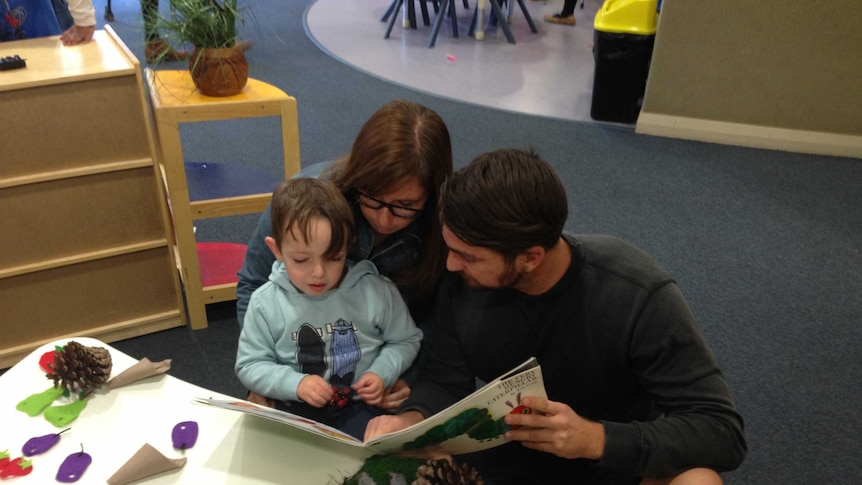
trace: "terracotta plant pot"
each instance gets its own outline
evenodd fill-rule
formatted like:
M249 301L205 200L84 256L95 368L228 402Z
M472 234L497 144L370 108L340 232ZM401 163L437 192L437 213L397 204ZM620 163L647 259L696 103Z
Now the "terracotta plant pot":
M237 47L200 49L196 47L189 58L189 69L195 85L202 94L221 97L235 95L242 91L248 80L248 65L243 51Z

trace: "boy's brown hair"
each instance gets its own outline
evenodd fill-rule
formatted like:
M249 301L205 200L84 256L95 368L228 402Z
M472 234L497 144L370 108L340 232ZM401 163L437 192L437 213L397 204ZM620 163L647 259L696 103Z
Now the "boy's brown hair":
M303 241L309 242L311 220L324 219L330 223L332 232L330 244L325 256L334 258L344 251L353 241L355 228L353 210L343 195L331 181L314 178L297 178L284 181L274 190L271 207L272 234L279 248L285 235L290 231L298 241L301 235Z

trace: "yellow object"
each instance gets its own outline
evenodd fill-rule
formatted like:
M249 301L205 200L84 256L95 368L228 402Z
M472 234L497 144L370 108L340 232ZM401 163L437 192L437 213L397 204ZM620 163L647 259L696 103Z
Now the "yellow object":
M655 34L657 26L657 0L605 0L604 4L596 14L594 24L595 29L603 32L648 35Z

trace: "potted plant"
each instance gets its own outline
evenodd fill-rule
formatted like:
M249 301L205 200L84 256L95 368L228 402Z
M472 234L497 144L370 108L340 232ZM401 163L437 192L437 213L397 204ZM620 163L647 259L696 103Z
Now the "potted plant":
M170 44L176 45L180 43L193 45L193 49L189 59L189 69L195 85L201 93L212 96L229 96L239 93L246 84L248 77L248 66L242 47L237 45L237 24L245 23L241 13L242 7L237 7L237 0L170 0L170 15L160 17L156 23L158 31Z

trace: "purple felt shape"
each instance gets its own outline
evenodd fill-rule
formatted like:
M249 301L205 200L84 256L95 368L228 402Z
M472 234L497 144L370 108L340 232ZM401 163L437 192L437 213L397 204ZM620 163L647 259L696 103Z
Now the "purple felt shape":
M80 478L92 462L92 457L88 454L81 451L67 456L59 468L56 477L57 481L65 483L73 483L80 479Z
M172 431L172 439L174 448L181 449L187 449L192 447L196 442L198 435L198 424L194 421L186 421L176 424Z
M50 434L31 438L22 446L22 455L29 457L44 453L49 450L58 443L61 437L61 434L68 430L68 428L59 433Z

